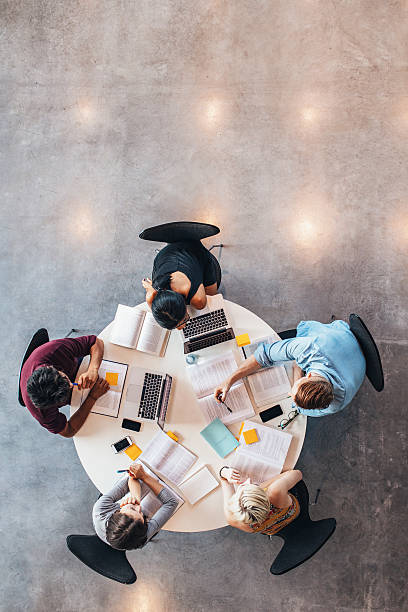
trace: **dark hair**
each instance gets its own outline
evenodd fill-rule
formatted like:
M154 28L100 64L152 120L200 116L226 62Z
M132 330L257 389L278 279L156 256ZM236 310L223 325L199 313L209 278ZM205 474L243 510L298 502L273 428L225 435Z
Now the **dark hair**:
M33 403L37 408L42 409L53 406L62 406L69 402L71 389L69 380L64 376L53 366L42 366L34 371L29 378L27 382L27 391L30 398Z
M186 314L186 304L184 296L174 291L165 289L160 289L154 299L151 307L153 316L159 325L167 329L174 329L182 321Z
M319 379L320 380L306 380L300 384L294 398L295 403L300 407L306 409L323 409L329 406L329 404L334 400L333 388L330 382L325 380L324 381Z
M123 550L128 550L140 548L146 543L147 539L146 535L148 527L145 516L143 520L139 519L135 520L128 515L117 510L111 516L108 521L106 529L106 536L107 540L112 547Z

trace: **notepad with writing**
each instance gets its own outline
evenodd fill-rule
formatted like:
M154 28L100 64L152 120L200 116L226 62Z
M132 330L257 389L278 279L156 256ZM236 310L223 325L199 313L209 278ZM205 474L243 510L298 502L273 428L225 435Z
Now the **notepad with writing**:
M224 457L233 451L238 446L238 442L228 428L223 424L219 418L216 418L200 432L204 438L212 447L220 457Z
M254 484L260 484L268 480L281 472L288 452L292 437L290 433L277 430L273 428L251 421L245 421L240 437L240 443L239 447L232 457L231 462L231 466L240 472L243 480L249 477ZM257 440L254 435L248 437L253 441L248 444L245 439L245 432L255 429Z
M103 359L98 372L100 378L105 378L110 385L110 389L95 402L90 412L102 415L117 418L128 368L128 364L121 363ZM78 390L75 386L72 396L80 394L79 404L83 404L91 389Z
M224 424L228 425L249 418L255 414L250 398L243 382L236 383L230 390L225 401L226 405L216 401L214 397L214 391L217 386L231 374L236 370L237 366L233 353L229 351L213 358L204 360L187 367L191 382L197 397L200 409L208 424L218 417ZM227 405L232 412L228 411Z
M181 483L179 487L184 496L191 505L193 505L209 493L219 486L219 482L217 480L205 465L201 469Z
M170 331L159 326L150 312L141 307L130 307L125 305L119 304L117 308L110 339L111 343L159 356L164 356L170 334Z

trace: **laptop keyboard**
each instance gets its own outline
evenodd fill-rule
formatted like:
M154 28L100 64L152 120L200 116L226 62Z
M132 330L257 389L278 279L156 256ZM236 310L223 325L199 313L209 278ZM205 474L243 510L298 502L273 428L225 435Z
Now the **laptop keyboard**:
M144 379L142 394L139 408L138 417L154 420L156 419L157 412L162 380L162 376L159 374L146 373Z
M193 336L201 335L213 330L227 326L227 319L223 308L193 318L188 321L183 329L184 337L187 339Z
M184 353L186 354L192 352L218 344L235 338L235 335L231 327L224 331L212 335L208 337L200 338L194 340L190 340L184 344Z

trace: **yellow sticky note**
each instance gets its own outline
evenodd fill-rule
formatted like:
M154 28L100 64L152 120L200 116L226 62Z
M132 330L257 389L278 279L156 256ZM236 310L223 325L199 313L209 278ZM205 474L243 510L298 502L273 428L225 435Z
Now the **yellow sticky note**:
M125 452L132 461L136 460L138 456L142 453L142 450L135 444L133 444L125 450Z
M166 431L167 435L175 441L177 442L178 441L178 437L172 432L170 431Z
M242 421L238 435L239 438L241 434L245 423L243 422Z
M109 385L113 386L117 385L118 381L118 377L119 375L118 373L110 372L106 372L105 377L105 378Z
M251 429L244 432L243 434L246 444L251 444L258 441L258 438L257 433L255 429Z
M238 347L241 347L250 344L250 340L249 335L248 333L246 333L236 336L236 340Z

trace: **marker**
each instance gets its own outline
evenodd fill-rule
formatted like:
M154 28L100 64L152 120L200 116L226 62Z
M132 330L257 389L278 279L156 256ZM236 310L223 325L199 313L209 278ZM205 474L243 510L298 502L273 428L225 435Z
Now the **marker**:
M120 469L122 470L118 470L115 472L120 473L129 472L129 470L127 469Z
M73 386L78 386L78 383L73 383L72 382Z

